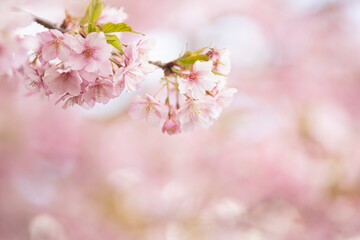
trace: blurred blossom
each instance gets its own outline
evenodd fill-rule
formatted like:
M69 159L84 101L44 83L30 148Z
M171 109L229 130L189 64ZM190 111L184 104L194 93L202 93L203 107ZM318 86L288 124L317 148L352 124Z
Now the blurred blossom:
M35 217L31 220L29 228L30 234L30 239L33 240L64 240L68 239L64 236L64 233L61 224L55 219L52 216L44 214L43 215L39 215Z

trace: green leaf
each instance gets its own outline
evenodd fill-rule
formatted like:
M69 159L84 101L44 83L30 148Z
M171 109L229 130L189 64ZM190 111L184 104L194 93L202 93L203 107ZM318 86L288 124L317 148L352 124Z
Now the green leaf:
M179 62L184 65L189 65L193 64L197 61L208 61L209 59L209 57L208 56L204 54L200 54L196 55L195 53L195 55L190 52L187 52L184 56L178 59Z
M207 46L197 50L192 53L196 54L199 54L203 52L203 51L207 49L212 45L208 46Z
M92 0L88 6L86 12L84 16L80 21L80 25L84 25L88 23L88 24L93 23L93 25L100 16L102 12L103 6L102 8L103 2L99 2L99 0Z
M102 28L103 32L107 33L120 32L130 32L144 35L144 34L137 32L133 31L133 29L129 26L128 26L126 22L122 23L115 24L111 22L110 22L103 25L102 24Z
M106 36L107 43L111 44L111 45L117 49L122 53L124 53L122 47L121 43L119 39L116 35L106 35L105 38Z
M99 0L94 0L90 3L89 8L89 23L95 23L98 18L99 18L102 12L103 6L102 8L103 2L99 2Z
M92 23L89 23L88 26L88 33L95 32L100 32L100 30L97 26Z

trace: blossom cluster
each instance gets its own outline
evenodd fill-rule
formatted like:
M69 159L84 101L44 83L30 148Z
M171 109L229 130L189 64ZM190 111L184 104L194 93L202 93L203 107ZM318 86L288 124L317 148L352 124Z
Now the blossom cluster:
M216 119L217 119L223 108L229 104L237 90L226 86L227 76L230 71L230 64L229 51L225 49L217 49L210 46L193 52L188 51L181 57L171 62L164 65L159 63L155 63L165 70L165 75L162 80L163 84L159 91L153 96L147 94L143 97L139 96L135 98L132 106L129 111L131 116L136 119L145 118L150 125L162 125L162 131L171 135L191 130L197 125L204 127L208 127ZM164 89L167 90L161 100L160 94Z
M145 118L153 125L163 125L163 131L172 134L192 129L194 125L209 126L219 115L223 107L229 104L236 90L226 87L227 75L230 70L229 50L207 47L194 52L188 51L181 57L171 62L164 64L149 61L149 52L154 48L154 41L149 39L132 42L126 45L121 42L121 32L130 32L139 34L124 22L127 16L122 9L102 7L102 3L97 0L93 0L89 5L84 18L76 18L68 14L60 27L46 24L49 30L36 34L38 45L35 51L30 55L28 63L24 65L23 70L26 82L26 87L33 93L39 93L44 96L57 96L57 103L63 102L63 108L78 105L88 109L94 107L96 103L107 104L110 99L118 97L123 91L132 92L139 88L147 74L159 67L164 70L164 77L161 81L162 86L157 95L136 96L129 113L135 118ZM157 98L165 87L167 91L166 97L162 102Z
M31 56L29 63L24 66L24 70L27 88L33 92L37 92L47 96L54 95L58 97L58 101L64 101L64 108L78 104L85 108L91 108L97 103L107 103L112 98L119 96L123 89L129 92L134 91L144 79L146 73L152 71L153 66L148 63L148 52L152 47L152 40L143 40L128 44L124 50L117 33L125 31L132 32L131 28L124 23L113 22L103 23L114 18L122 20L126 17L121 9L105 8L95 21L90 19L84 26L69 16L65 19L63 29L52 29L37 34L36 38L39 44L37 49ZM101 4L93 0L88 9L93 5Z

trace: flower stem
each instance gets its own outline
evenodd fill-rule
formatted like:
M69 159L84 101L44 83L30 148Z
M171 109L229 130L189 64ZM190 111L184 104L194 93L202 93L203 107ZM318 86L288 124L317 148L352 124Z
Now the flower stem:
M161 92L165 87L167 84L164 84L154 96L155 99Z

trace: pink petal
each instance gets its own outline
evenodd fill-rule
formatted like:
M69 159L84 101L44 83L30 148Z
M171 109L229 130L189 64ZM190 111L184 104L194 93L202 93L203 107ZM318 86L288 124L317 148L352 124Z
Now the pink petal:
M107 44L106 41L105 37L103 33L101 33L93 32L88 35L87 34L86 40L86 44L88 47L92 47L101 49L102 48Z
M80 54L74 54L76 53L72 54L66 62L73 70L80 70L84 69L87 64L86 57Z
M55 45L56 44L48 44L44 46L43 45L42 52L42 56L45 61L49 61L55 59L57 56L57 51Z
M66 61L70 56L71 50L66 46L62 44L61 44L58 49L58 55L59 59L63 60L61 61Z
M200 61L196 61L194 65L194 71L200 71L202 73L211 72L213 66L213 62L211 61L202 62Z
M63 33L58 30L54 29L50 30L50 31L53 36L53 37L58 38L62 38L63 37Z
M93 59L91 59L88 63L86 67L85 68L86 71L89 72L94 72L98 70L99 66L100 64L102 64L97 61Z

